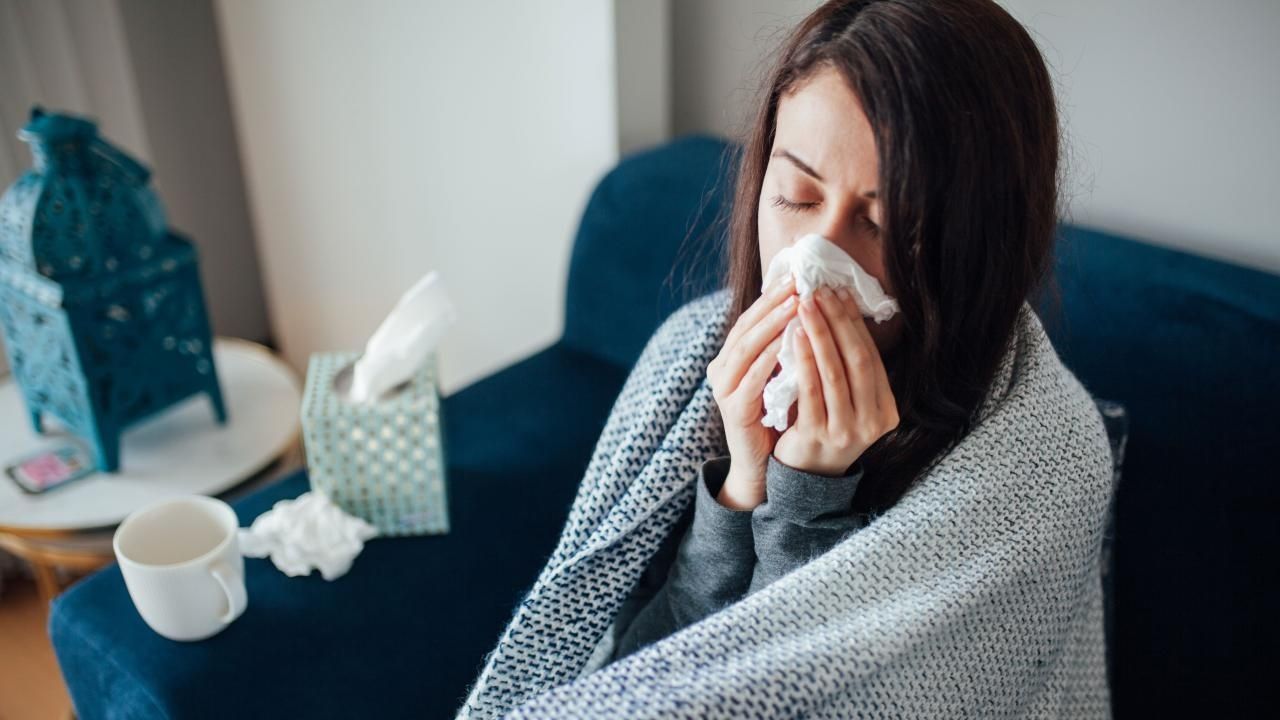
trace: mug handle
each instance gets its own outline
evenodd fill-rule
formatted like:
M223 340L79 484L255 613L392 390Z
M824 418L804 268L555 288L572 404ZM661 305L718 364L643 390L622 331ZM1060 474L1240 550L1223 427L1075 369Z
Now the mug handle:
M219 618L223 624L229 624L244 610L247 603L247 593L243 582L235 582L235 573L222 563L211 566L210 572L223 590L228 602L228 611Z

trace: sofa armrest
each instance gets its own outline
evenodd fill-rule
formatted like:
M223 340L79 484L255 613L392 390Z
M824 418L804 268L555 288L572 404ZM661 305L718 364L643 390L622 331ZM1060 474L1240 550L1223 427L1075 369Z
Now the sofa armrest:
M51 610L50 635L80 718L231 717L253 716L452 717L487 652L553 549L602 426L625 377L626 370L558 342L442 400L451 532L445 535L372 539L347 575L329 583L317 575L288 578L267 560L246 558L247 611L222 633L199 643L177 643L158 636L145 625L131 603L117 567L112 566L78 583L57 599ZM307 490L306 472L300 471L235 503L242 526L281 500Z

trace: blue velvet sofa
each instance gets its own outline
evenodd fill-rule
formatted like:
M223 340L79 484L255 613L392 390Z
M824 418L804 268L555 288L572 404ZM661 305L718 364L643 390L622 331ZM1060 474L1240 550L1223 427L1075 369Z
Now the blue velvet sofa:
M625 158L592 192L573 245L563 335L555 343L443 399L451 534L371 541L348 575L335 582L285 576L265 560L246 559L250 607L227 631L201 643L177 644L151 633L131 605L118 569L111 566L70 588L52 606L49 630L78 714L83 718L373 717L451 718L515 606L552 550L603 422L630 367L655 327L682 302L714 288L722 249L713 220L729 201L735 150L715 137L691 136ZM1273 463L1280 436L1280 277L1074 226L1062 225L1058 256L1060 292L1038 306L1061 355L1094 394L1127 406L1131 433L1117 498L1114 555L1113 703L1117 717L1244 712L1274 699L1280 601L1280 476ZM308 486L300 472L237 503L242 524Z

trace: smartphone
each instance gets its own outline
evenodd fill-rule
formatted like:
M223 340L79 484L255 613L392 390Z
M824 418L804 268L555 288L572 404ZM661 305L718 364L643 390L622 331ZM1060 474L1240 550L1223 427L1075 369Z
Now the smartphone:
M27 494L40 494L75 480L92 474L96 471L93 461L86 448L76 443L68 443L54 448L42 450L18 459L13 463L6 467L6 474Z

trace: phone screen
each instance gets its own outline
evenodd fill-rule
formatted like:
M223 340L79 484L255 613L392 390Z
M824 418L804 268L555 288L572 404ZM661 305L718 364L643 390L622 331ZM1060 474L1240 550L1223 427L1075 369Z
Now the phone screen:
M19 459L6 468L6 474L25 492L32 494L42 493L93 473L95 469L91 458L88 453L82 446L72 443L49 449L43 450Z

